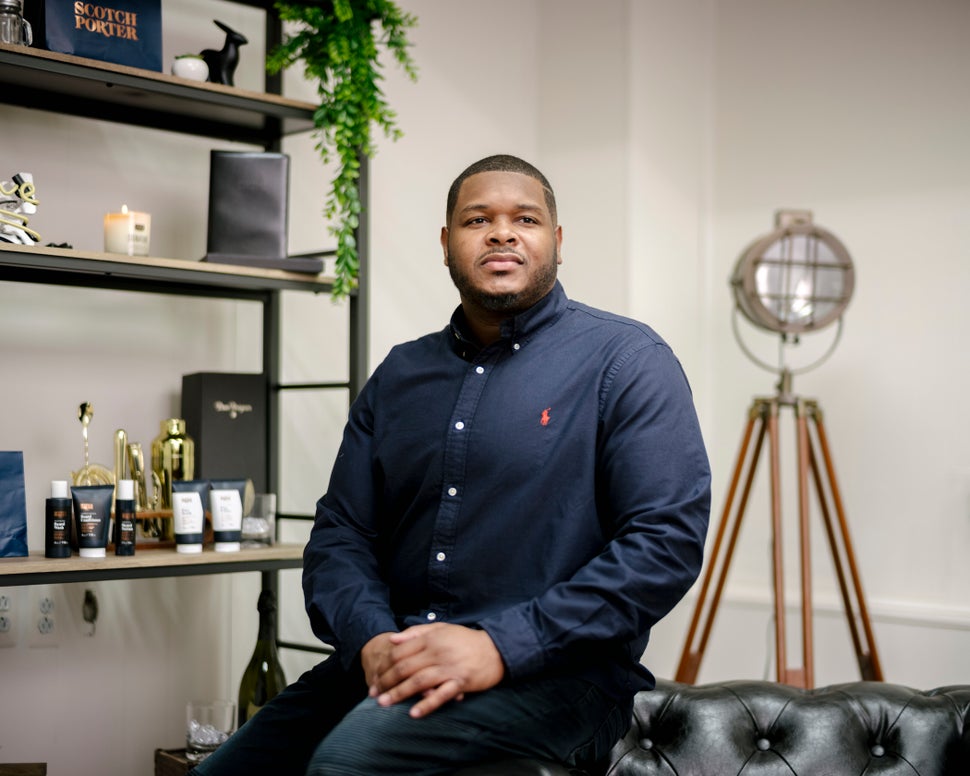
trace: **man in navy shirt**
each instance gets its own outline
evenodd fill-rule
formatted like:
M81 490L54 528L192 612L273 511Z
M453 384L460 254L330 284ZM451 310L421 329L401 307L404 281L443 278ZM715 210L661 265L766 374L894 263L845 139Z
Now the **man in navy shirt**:
M196 774L448 774L463 766L502 758L533 757L581 766L601 760L628 726L633 694L654 684L641 659L652 627L679 601L699 573L709 513L711 476L687 381L669 347L649 326L569 300L556 278L562 238L553 191L541 172L514 156L492 156L474 163L457 178L449 192L441 245L461 302L446 329L392 349L354 402L326 495L320 499L304 559L304 593L313 631L337 651L272 701L197 770Z

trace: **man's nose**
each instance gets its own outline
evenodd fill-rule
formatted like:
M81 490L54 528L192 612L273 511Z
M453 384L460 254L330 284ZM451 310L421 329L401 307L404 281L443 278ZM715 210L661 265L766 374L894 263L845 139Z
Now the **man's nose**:
M513 243L517 241L517 235L509 222L500 219L493 222L488 238L490 242L494 244L507 243Z

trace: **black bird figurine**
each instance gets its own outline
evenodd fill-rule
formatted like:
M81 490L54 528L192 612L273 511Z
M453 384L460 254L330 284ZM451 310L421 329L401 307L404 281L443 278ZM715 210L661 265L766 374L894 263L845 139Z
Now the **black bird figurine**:
M222 50L208 49L201 51L200 55L207 64L209 71L208 81L232 86L234 73L239 60L239 47L248 43L247 38L220 21L214 20L215 24L227 34Z

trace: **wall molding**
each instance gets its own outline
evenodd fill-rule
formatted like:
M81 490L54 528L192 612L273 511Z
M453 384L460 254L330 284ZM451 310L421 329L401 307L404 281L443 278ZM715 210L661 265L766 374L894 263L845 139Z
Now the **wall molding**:
M914 627L970 631L970 607L909 600L867 597L866 603L873 623L882 622ZM726 587L722 597L722 604L765 609L770 616L773 605L773 593L766 587L737 585ZM816 615L844 618L844 610L840 594L836 591L812 591L813 609ZM786 590L786 602L788 610L799 611L800 596L796 590ZM692 603L696 601L696 594L691 594Z

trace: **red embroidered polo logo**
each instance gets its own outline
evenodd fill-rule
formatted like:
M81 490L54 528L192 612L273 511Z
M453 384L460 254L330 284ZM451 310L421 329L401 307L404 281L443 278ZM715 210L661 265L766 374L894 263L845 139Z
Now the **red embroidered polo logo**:
M540 422L541 426L547 426L551 420L550 415L551 407L543 410L541 415Z

